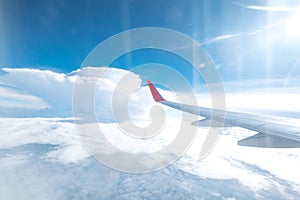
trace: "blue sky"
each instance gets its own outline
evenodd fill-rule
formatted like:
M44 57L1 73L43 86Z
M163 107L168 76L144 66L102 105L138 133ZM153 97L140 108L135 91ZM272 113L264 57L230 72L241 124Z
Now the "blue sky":
M297 6L300 6L298 1L283 1L217 0L184 1L174 0L159 1L147 0L116 1L104 0L100 1L84 0L73 1L69 0L54 0L50 1L30 0L0 0L0 67L23 67L49 69L60 72L69 72L80 67L82 62L89 52L101 42L111 36L128 29L148 26L170 28L188 35L200 42L208 52L218 66L224 80L246 79L253 78L285 78L290 75L297 76L299 72L298 61L300 53L300 30L296 29L297 23L293 24L293 19L297 22ZM168 64L177 69L184 69L184 61L169 62L170 55L164 54L159 55L158 51L150 51L132 53L133 61L131 65L157 61ZM114 62L113 66L127 69L131 67L124 56Z

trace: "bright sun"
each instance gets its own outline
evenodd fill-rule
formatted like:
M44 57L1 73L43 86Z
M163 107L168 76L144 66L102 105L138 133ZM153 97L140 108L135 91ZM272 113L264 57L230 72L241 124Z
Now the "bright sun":
M290 17L287 22L286 27L286 35L288 38L295 39L300 39L300 9L299 11Z

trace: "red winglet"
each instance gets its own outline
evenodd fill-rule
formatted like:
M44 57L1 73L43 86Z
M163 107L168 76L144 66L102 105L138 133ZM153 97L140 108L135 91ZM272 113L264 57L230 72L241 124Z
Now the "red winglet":
M154 100L157 102L165 101L165 100L160 94L154 86L151 81L147 80L148 85L149 87Z

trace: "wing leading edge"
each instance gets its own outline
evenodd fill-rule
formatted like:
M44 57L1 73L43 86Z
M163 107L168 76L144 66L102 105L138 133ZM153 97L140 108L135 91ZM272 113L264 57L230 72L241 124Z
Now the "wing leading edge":
M249 137L238 141L238 145L245 146L257 147L276 148L300 148L300 127L292 124L283 123L281 122L282 118L273 116L261 115L255 115L253 114L225 111L189 105L172 102L165 100L157 90L151 81L148 80L147 82L151 92L152 96L155 101L167 106L186 112L205 117L205 119L191 123L196 126L216 126L231 127L236 126L251 130L258 132L258 134ZM212 114L217 115L212 122Z

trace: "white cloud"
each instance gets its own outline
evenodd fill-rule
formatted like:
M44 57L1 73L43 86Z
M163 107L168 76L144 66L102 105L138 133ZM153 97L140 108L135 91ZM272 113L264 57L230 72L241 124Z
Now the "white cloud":
M15 108L34 109L42 109L49 106L47 103L40 98L37 97L29 94L25 92L18 90L14 88L4 86L0 86L0 106L2 109L9 108Z
M136 198L145 198L152 199L164 197L168 199L194 198L250 198L265 199L276 195L279 199L293 198L299 194L300 184L300 177L296 172L300 165L299 156L299 149L265 149L242 147L236 145L237 140L254 133L240 128L231 128L224 131L214 151L202 161L198 161L199 150L206 134L206 128L199 128L198 136L188 154L172 165L157 172L142 174L124 174L105 167L89 157L78 137L74 128L74 124L65 119L58 118L54 119L33 119L1 119L0 126L1 133L0 144L0 164L1 170L0 191L0 197L6 199L8 195L12 199L29 199L33 197L47 199L68 199L77 197L81 199L88 198L92 199L105 198L121 199ZM136 152L136 146L118 135L118 131L113 129L113 124L104 128L107 133L116 134L111 139L118 145L125 147L132 152ZM169 129L169 138L173 134L172 129ZM157 147L164 144L164 140L157 144ZM279 161L285 165L278 164Z
M0 91L2 91L0 97L0 104L5 112L5 116L14 116L12 117L24 116L24 111L17 112L12 108L19 109L40 109L49 108L41 111L40 116L43 116L43 112L47 112L48 116L58 117L56 116L71 117L72 115L72 107L73 89L76 82L80 84L80 82L97 81L98 85L95 92L95 105L96 111L100 111L97 116L99 121L114 121L111 108L112 96L116 89L121 86L116 84L126 75L130 77L131 83L135 83L138 87L141 82L140 78L136 75L125 70L117 69L112 69L101 67L86 67L67 74L53 72L48 70L28 69L22 69L2 68L6 73L1 74L0 84ZM147 111L143 105L148 105L145 107L152 107L154 103L149 92L148 88L142 87L137 91L144 96L134 96L136 97L130 100L130 107L135 116L143 117ZM123 96L119 96L114 100L117 106L123 106L123 100L127 93L132 92L126 90L126 87L121 87L121 89L126 91L121 91L121 95L124 94ZM168 95L168 92L162 92L167 95ZM28 116L30 117L30 112L28 112ZM140 105L136 105L137 101ZM33 115L38 117L38 114Z
M274 149L243 147L237 145L237 141L251 135L255 134L255 132L236 127L232 128L227 128L223 131L216 147L209 156L200 162L194 161L198 158L201 146L195 147L188 152L188 155L194 159L184 158L178 164L185 169L202 177L212 178L238 179L243 184L249 187L255 191L261 190L263 188L270 188L275 177L284 180L293 182L295 187L300 188L300 175L294 172L300 165L299 157L300 149ZM198 135L196 142L197 145L204 140L204 136ZM286 163L284 166L278 165L279 159L281 163ZM187 166L186 162L191 164Z
M225 82L224 83L226 105L226 109L229 110L241 112L258 112L262 114L271 114L277 115L281 113L288 117L289 112L291 117L296 117L295 114L300 112L300 106L299 104L300 98L299 94L300 90L299 83L298 85L299 80L295 79L285 80L284 79L260 80L252 79L254 80L248 80ZM202 86L197 89L198 95L197 93L198 104L204 107L211 107L211 97L204 93L200 93L206 89Z
M82 145L79 137L76 133L76 130L73 123L68 122L69 119L51 118L53 119L37 118L29 118L1 119L0 117L0 130L3 132L0 136L0 149L7 149L16 147L28 144L35 144L33 143L42 144L58 145L61 147L59 149L49 153L48 158L55 157L55 159L64 162L77 162L89 156L88 154ZM64 122L60 122L61 119Z
M72 99L73 77L66 76L65 74L56 73L48 70L26 69L18 69L4 68L2 70L8 73L1 75L0 84L7 85L16 88L16 89L36 98L40 99L47 103L47 106L55 110L70 109ZM18 100L21 98L14 97ZM32 104L36 104L33 101Z
M300 168L299 149L263 149L237 146L237 141L255 133L239 128L230 128L223 130L221 138L214 151L202 161L198 161L198 155L207 132L206 128L199 128L197 137L187 154L173 165L159 172L141 175L123 174L102 166L92 159L81 142L71 118L10 118L6 119L2 118L0 122L0 165L2 181L0 179L0 197L5 199L5 195L11 195L16 199L29 199L30 196L47 199L44 194L55 194L48 197L55 199L87 198L91 199L108 198L122 199L135 198L143 198L154 199L159 196L168 199L181 198L242 198L269 198L276 196L283 199L299 195L300 183L300 178L296 171ZM47 71L24 69L6 69L6 74L1 75L1 83L18 89L9 89L15 99L37 103L46 102L56 111L67 108L71 109L73 85L81 69L66 75ZM283 99L279 98L278 89L282 84L282 80L273 80L267 83L257 84L257 80L243 82L225 83L225 88L232 88L228 91L227 98L228 108L252 107L274 109L284 102L292 103L290 108L298 109L297 105L292 100L299 91L299 86L292 82L286 82L287 88L283 91ZM180 119L176 110L168 109L166 128L162 135L141 142L126 135L120 131L118 125L110 120L109 123L100 123L101 127L112 144L126 151L133 153L150 153L165 147L173 138L177 131ZM150 108L156 104L152 99L148 88L143 86L138 88L129 101L129 114L141 126L150 123ZM106 71L101 87L96 93L96 99L103 101L105 117L111 111L110 104L113 90L126 71L113 69ZM89 81L97 77L91 70L87 70L82 80ZM160 90L167 99L176 99L172 93ZM137 75L131 73L131 77L137 84L141 82ZM201 95L200 103L209 104L209 98L203 99ZM32 144L40 144L44 149L37 147L27 149ZM28 189L22 195L19 191L23 188ZM5 180L11 180L11 184L7 184ZM287 105L282 108L288 109Z

